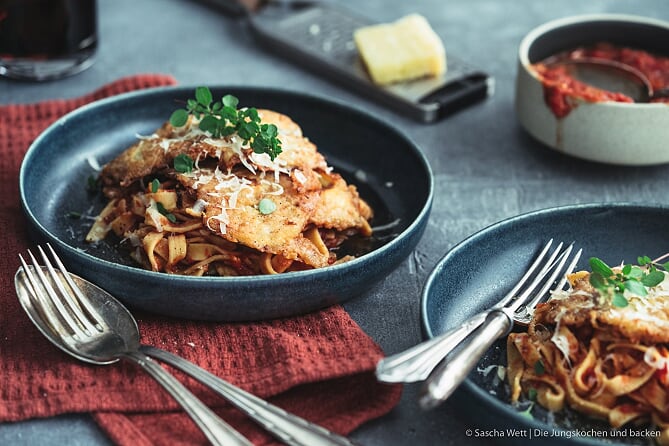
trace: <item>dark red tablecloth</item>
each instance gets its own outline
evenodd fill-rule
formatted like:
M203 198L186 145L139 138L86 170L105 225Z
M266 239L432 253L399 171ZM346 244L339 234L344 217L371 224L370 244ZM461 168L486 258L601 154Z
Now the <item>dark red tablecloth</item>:
M18 254L31 246L25 231L26 222L21 210L18 193L18 174L22 158L33 139L58 117L84 104L104 97L142 88L160 87L175 84L174 78L162 75L140 75L121 79L81 98L0 106L0 246L4 246L0 261L0 423L71 413L90 413L112 440L121 445L154 445L206 444L206 439L173 400L147 375L134 365L125 363L103 366L86 365L64 354L42 337L21 309L14 291L13 276L18 266ZM364 422L387 413L398 403L401 387L377 383L373 374L374 365L383 355L381 350L360 328L339 305L312 314L263 322L230 324L176 320L137 313L143 342L169 350L242 387L288 410L342 434L347 434ZM256 444L273 444L273 439L220 398L178 371L177 376L208 404Z

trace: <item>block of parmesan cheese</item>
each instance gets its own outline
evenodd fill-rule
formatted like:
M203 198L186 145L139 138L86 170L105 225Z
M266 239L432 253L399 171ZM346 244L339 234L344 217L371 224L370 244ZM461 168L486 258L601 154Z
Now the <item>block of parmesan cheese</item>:
M446 54L442 41L423 16L416 14L411 14L393 23L373 25L361 28L354 32L354 41L372 79L376 83L382 85L405 81L428 76L437 76L443 74L446 70Z

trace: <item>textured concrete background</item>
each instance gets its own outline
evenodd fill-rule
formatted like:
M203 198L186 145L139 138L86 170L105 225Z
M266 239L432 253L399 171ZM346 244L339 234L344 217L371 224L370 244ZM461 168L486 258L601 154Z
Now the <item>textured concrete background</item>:
M362 15L389 22L413 11L425 15L444 42L447 52L484 69L495 78L496 90L491 98L433 125L419 124L380 107L267 52L255 45L245 27L194 0L99 0L100 47L94 66L77 76L55 82L37 84L0 80L0 103L28 102L81 95L119 77L144 72L166 73L175 76L181 85L221 84L286 88L334 98L361 107L403 130L425 151L436 177L436 195L429 226L416 252L382 283L367 294L349 302L345 306L362 327L391 355L421 340L419 297L425 279L433 266L448 249L472 233L502 219L536 209L571 203L623 201L667 203L666 194L669 184L668 167L624 168L581 162L546 149L523 132L514 116L513 101L517 46L524 35L535 26L552 19L584 13L630 13L669 20L669 3L665 0L565 0L557 1L535 0L417 0L411 2L396 0L339 1ZM477 428L477 420L460 416L459 402L451 402L430 413L421 412L416 404L418 386L407 386L401 405L388 416L361 427L352 437L365 445L441 445L486 444L464 436L467 428ZM106 440L86 416L71 416L0 426L0 444L12 445L45 444L106 444Z

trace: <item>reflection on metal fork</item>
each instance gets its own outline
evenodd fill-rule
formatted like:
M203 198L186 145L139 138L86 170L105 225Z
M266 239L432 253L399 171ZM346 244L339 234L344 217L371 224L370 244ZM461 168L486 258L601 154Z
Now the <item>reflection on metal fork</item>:
M74 276L68 274L52 248L47 245L60 270L55 269L41 247L37 247L46 266L40 267L33 254L29 251L31 266L20 256L22 267L17 271L15 282L19 300L30 318L49 340L64 351L82 360L98 364L109 364L124 358L139 365L166 389L182 406L213 445L251 446L250 442L221 419L163 368L139 350L139 333L136 323L130 314L120 303L99 301L91 305L80 287L98 288L86 282L75 283Z
M482 324L491 310L495 308L502 307L518 296L518 292L530 279L536 270L541 267L540 271L536 277L540 279L547 273L562 247L562 242L553 253L546 258L553 243L553 239L550 239L521 278L504 297L499 300L495 306L473 316L459 326L448 331L441 335L417 345L409 349L383 359L377 364L376 373L377 379L384 382L402 382L407 383L425 380L436 366L473 330ZM524 292L527 296L538 287L540 282L536 281L527 286Z
M564 275L574 270L582 251L579 250L565 270L564 269L573 248L573 243L564 252L560 253L555 262L551 261L548 267L541 270L530 286L541 284L540 290L533 293L521 293L518 298L512 299L502 305L498 304L487 315L483 323L463 340L459 349L448 356L444 360L428 377L424 386L419 402L422 408L427 409L435 407L448 398L476 365L479 360L497 339L508 334L515 320L515 314L521 310L528 310L522 312L523 315L533 311L534 307L547 296L548 291L560 274ZM555 258L562 245L561 243L550 258ZM559 286L563 286L564 281L560 281Z

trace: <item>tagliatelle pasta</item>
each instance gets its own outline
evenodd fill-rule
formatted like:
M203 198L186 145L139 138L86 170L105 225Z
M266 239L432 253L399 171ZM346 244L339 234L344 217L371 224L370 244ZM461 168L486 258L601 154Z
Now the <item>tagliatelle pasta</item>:
M350 185L328 165L313 143L303 136L300 127L287 116L268 110L258 110L257 114L263 125L275 125L281 144L280 153L276 156L260 153L236 132L215 136L202 128L200 116L189 116L182 127L167 122L152 135L143 137L104 167L100 176L104 195L110 200L96 219L86 238L87 242L96 243L113 233L138 264L155 271L191 275L244 275L267 274L324 267L352 258L337 255L337 248L350 236L371 236L372 209L359 195L355 186Z
M550 301L537 306L527 332L513 332L507 338L507 373L512 402L517 402L523 395L551 411L558 411L568 407L585 415L606 420L614 428L621 428L627 425L649 424L660 433L655 439L658 444L669 445L669 281L665 272L651 262L640 267L630 265L611 269L610 276L582 271L569 275L570 289L554 293Z

